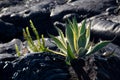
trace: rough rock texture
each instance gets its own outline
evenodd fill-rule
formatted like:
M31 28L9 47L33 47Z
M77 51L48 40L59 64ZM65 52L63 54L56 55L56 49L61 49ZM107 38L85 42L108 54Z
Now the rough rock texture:
M116 4L115 0L101 0L103 1L99 0L76 0L76 1L69 3L59 6L59 5L55 7L51 13L51 17L55 19L56 20L62 20L62 18L69 14L75 14L76 17L81 20L87 17L89 17L102 13L100 12L104 12L107 8L112 6L116 6Z
M115 16L116 15L108 15L102 14L104 15L99 15L91 18L91 24L92 22L91 26L92 24L91 28L91 32L92 38L93 36L96 41L101 39L106 40L110 40L114 43L118 45L120 45L119 42L120 44L120 26L119 19L119 15Z
M0 26L1 28L5 27L4 28L8 33L9 34L11 34L10 38L8 37L7 39L7 34L5 34L5 31L4 33L0 33L0 35L4 35L3 34L5 35L3 38L0 39L2 41L6 40L7 41L11 40L9 39L15 37L21 38L22 34L22 28L26 28L24 27L29 26L29 20L31 19L35 25L38 29L41 35L42 34L47 35L45 34L52 31L53 33L54 31L53 32L54 28L52 22L51 24L50 15L50 10L54 7L56 6L54 5L60 4L58 5L65 3L61 1L61 2L58 0L59 1L53 0L47 0L41 1L37 0L39 1L24 1L24 3L23 4L15 5L13 7L13 5L6 7L2 6L5 8L1 8L0 15L0 19L3 21L5 25L4 26ZM9 27L14 28L14 30L12 29L13 31L17 31L12 33L15 35L12 35L9 29ZM6 23L12 24L10 25L5 24ZM1 23L0 25L2 25Z
M16 5L24 3L23 2L23 0L1 0L0 3L0 9L4 7L15 6Z
M102 39L113 40L112 42L118 45L120 45L120 19L119 21L120 14L119 9L120 11L119 3L115 0L3 0L1 1L0 2L0 80L69 80L70 76L68 69L68 67L65 63L63 57L49 53L31 53L21 57L16 57L16 54L14 45L17 44L21 52L23 48L23 46L27 46L26 42L23 43L21 40L23 40L22 31L22 29L26 27L26 26L30 27L29 22L30 18L31 19L39 32L40 35L43 34L47 37L48 37L48 33L52 34L57 35L57 33L54 27L56 25L64 30L65 28L65 22L68 18L71 19L76 16L78 22L81 22L83 19L88 18L92 23L91 31L91 35L94 41L97 41ZM99 54L91 56L85 59L86 63L86 64L84 68L86 72L89 76L91 80L119 80L120 72L120 68L119 70L120 64L119 65L120 59L120 47L112 44L109 44L107 47L102 50L98 51L101 53L105 53L103 55ZM56 50L57 48L52 42L49 38L45 40L46 47ZM108 56L112 52L116 53L115 56ZM77 80L77 78L73 79L71 80ZM15 38L20 38L18 39L13 39ZM7 42L8 43L3 43L3 42ZM32 36L35 36L32 34L31 32Z
M2 57L0 58L2 58L5 54L8 54L9 57L9 54L13 56L16 56L15 44L16 44L21 52L21 54L24 49L25 48L29 47L26 41L23 42L19 39L14 39L9 42L7 43L1 43L0 46L0 53ZM55 50L58 48L56 46L50 38L44 38L45 42L45 46L49 48L50 49ZM35 45L37 42L37 40L34 40ZM2 55L3 55L3 56L2 56Z
M14 65L15 71L15 73L13 75L13 79L16 80L22 80L20 79L27 80L34 80L32 79L37 80L67 80L69 77L68 70L67 72L67 67L64 61L64 57L62 61L62 57L56 55L52 55L49 53L35 53L37 54L33 54L26 56L20 60Z
M86 66L84 67L91 80L99 80L97 79L102 80L119 80L120 72L120 68L119 70L120 65L119 60L120 62L120 58L115 56L109 57L108 58L99 56L98 55L96 56L92 56L85 60L86 62Z
M5 22L0 19L0 34L1 38L0 36L0 41L4 41L3 42L8 40L8 41L16 37L17 29L13 24Z
M34 80L32 79L37 80L68 80L70 76L68 72L68 67L64 61L64 58L61 56L55 55L48 53L33 53L29 54L25 56L18 58L17 59L13 58L14 59L10 61L9 59L4 60L0 60L0 80Z
M119 70L120 62L119 64L120 58L120 52L119 54L120 47L110 43L111 44L109 44L105 47L99 51L97 52L93 55L89 56L84 59L85 62L85 66L82 68L85 70L87 75L89 76L90 80L99 80L97 79L102 80L119 80L120 72L120 68ZM78 79L75 74L73 70L73 69L70 68L70 73L72 76L70 80L74 80ZM115 54L110 54L113 53ZM82 80L84 80L83 78Z
M117 67L120 67L120 62L119 64L120 58L116 57L111 57L109 58L104 60L100 59L96 59L96 62L95 62L98 67L97 72L98 70L98 75L97 73L98 79L101 78L101 80L118 80L120 75L120 71L119 73L120 69ZM106 65L105 66L105 64L106 64ZM114 69L113 70L113 68L114 68ZM117 74L116 75L116 73L117 73Z
M64 21L68 18L72 18L72 17L76 16L78 21L80 21L87 17L89 17L102 13L108 8L112 6L113 7L117 6L117 4L115 0L79 0L72 1L64 0L12 0L14 1L8 0L4 0L6 1L1 1L0 7L1 5L0 12L0 17L1 21L0 25L3 25L4 23L4 26L0 26L0 28L4 28L5 31L0 31L0 35L5 35L0 38L0 41L4 42L9 41L14 38L20 38L21 40L23 39L22 34L22 29L29 25L29 20L31 19L35 25L38 30L40 34L44 34L45 36L49 35L46 33L51 33L55 35L56 35L56 31L54 28L54 24L58 21L65 23L62 21ZM11 29L15 32L13 32L9 29ZM60 24L59 22L57 23ZM6 33L7 31L7 35ZM8 35L9 33L9 37ZM9 24L6 24L7 23Z
M70 77L69 71L73 71L74 70L69 70L68 72L68 66L66 66L64 61L64 57L56 55L50 54L52 53L29 53L25 56L17 57L16 58L14 52L9 52L9 50L7 50L3 49L3 50L0 55L0 76L0 80L34 80L32 79L37 80L69 80L69 79ZM120 63L119 65L120 57L119 59L120 53L120 47L111 43L97 53L96 54L85 59L86 64L84 68L87 73L91 79L92 80L98 80L96 79L102 80L118 80L119 78L120 71L119 69ZM12 50L14 49L14 44L18 44L20 48L21 47L23 47L19 45L26 45L27 45L25 41L23 44L21 44L21 41L17 39L15 39L8 43L7 43L0 45L3 47L5 47ZM48 47L55 50L57 49L55 45L50 42L52 42L50 39L46 38L45 41L46 47ZM114 56L108 56L113 52L114 52ZM74 80L78 79L74 77L76 79L70 79L70 80ZM75 75L76 74L72 74L71 76ZM117 74L114 73L118 72L117 73ZM37 42L36 40L35 42ZM11 45L11 49L10 47ZM3 51L5 50L5 52ZM7 73L7 77L6 75ZM114 78L115 76L115 79Z
M15 50L15 44L17 44L18 45L20 50L22 49L22 41L18 39L13 39L13 40L7 43L1 43L0 46L0 54L10 54L15 55L16 51Z

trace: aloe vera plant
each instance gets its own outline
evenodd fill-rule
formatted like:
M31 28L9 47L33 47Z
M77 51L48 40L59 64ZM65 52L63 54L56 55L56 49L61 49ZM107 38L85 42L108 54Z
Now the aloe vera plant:
M88 27L86 27L86 21L85 19L80 27L79 27L77 23L76 19L71 20L73 21L68 20L68 24L66 24L66 28L65 35L65 37L62 31L58 28L56 28L58 32L60 37L58 38L52 35L49 36L54 40L54 42L58 47L58 48L62 51L58 53L63 54L65 55L67 59L66 60L69 64L70 60L75 59L81 57L89 56L90 55L94 53L99 50L105 46L109 43L111 42L109 41L102 41L93 46L90 41L90 29L91 25L88 25Z
M56 37L52 35L49 36L53 39L54 42L60 50L60 52L58 53L63 54L66 56L66 63L72 66L77 74L78 74L79 80L81 80L81 75L80 77L79 71L85 72L81 69L80 70L76 69L78 70L74 69L77 67L74 65L78 65L79 63L77 59L85 57L90 55L94 53L99 50L105 46L109 43L111 42L109 41L102 41L93 46L90 41L90 29L91 25L90 23L87 27L86 24L86 20L83 21L81 26L79 27L75 18L72 21L68 20L68 23L66 25L65 36L63 33L61 29L57 28L56 28L59 34L59 38ZM84 79L87 80L89 80L89 78ZM79 65L78 68L80 68Z

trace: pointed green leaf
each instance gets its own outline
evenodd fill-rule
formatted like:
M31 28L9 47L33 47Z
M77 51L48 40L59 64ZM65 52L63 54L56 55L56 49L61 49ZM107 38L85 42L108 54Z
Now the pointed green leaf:
M30 48L30 49L34 51L34 49L29 38L28 37L28 36L25 30L23 28L23 35L27 42Z
M66 29L66 37L69 43L73 53L74 51L75 53L74 40L74 34L70 26L68 25L70 24L67 24Z
M85 48L86 50L88 46L90 41L90 34L91 22L88 26L88 28L86 30L86 44Z
M66 56L66 57L65 61L67 65L70 65L70 60L69 56Z
M86 54L86 55L90 54L90 53L92 50L92 45L90 45Z
M78 42L77 44L79 36L79 35L78 31L79 33L77 21L74 17L73 19L72 22L73 29L71 30L73 30L74 38L74 47L76 52L78 48Z
M82 26L80 28L80 34L84 34L82 33L86 32L86 21L85 19L82 23Z
M58 31L59 35L61 37L61 41L64 42L62 43L66 45L66 43L64 35L61 29L60 29L56 27L57 31Z
M30 34L29 29L30 28L26 27L26 32L28 39L31 43L33 46L34 44L34 43Z
M40 38L38 32L35 27L31 19L30 21L30 25L32 29L32 31L33 31L35 35L37 40L38 40L38 46L41 46L41 43Z
M85 48L86 42L86 37L85 33L86 32L82 33L78 40L78 47L81 48L79 47Z
M65 58L67 54L66 52L66 54L59 52L46 48L46 51L52 53L64 56Z
M86 54L89 55L90 55L101 49L106 46L106 45L110 43L110 41L102 41L100 42L94 46L92 50L88 53Z
M67 28L66 28L66 37L67 37L67 41L70 43L70 46L72 49L73 52L76 52L77 49L78 48L77 42L78 42L78 25L77 25L77 21L75 19L72 20L72 22L68 19L68 23L67 26L66 26ZM67 33L69 33L67 34ZM70 38L72 38L70 39ZM69 35L68 34L69 34Z
M70 28L73 29L74 27L73 28L73 24L68 18L68 23Z
M17 44L15 44L15 49L18 57L22 56L21 55Z
M42 41L40 47L42 51L45 51L45 42L44 37L45 36L41 35Z
M75 32L75 34L78 38L78 26L76 18L73 18L72 23L73 28Z
M27 26L25 31L23 28L23 33L24 37L27 41L28 44L30 48L33 52L37 52L38 50L36 46L35 46L31 36L29 30Z
M79 55L78 57L81 57L85 56L86 52L85 48L83 48L81 47L78 52L78 56Z
M60 40L54 36L53 35L49 35L53 40L59 49L65 54L67 51L65 44L62 43L61 40Z
M72 59L75 59L75 55L74 54L76 53L73 53L69 44L68 42L67 47L67 54L71 62Z

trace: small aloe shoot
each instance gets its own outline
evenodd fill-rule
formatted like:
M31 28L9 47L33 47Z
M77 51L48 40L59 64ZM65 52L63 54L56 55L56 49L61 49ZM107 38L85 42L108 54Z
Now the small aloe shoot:
M91 22L87 27L86 22L86 20L83 21L80 27L79 27L75 18L71 21L69 19L67 25L66 23L65 37L64 35L62 31L63 30L61 30L58 28L56 28L60 37L58 38L52 35L49 36L53 39L53 40L56 45L57 45L63 55L64 54L66 57L66 61L68 64L71 60L76 59L80 57L84 57L92 54L104 47L109 43L111 42L109 41L102 41L98 43L94 46L90 44L90 32Z
M20 57L21 55L20 51L17 44L15 44L15 48L17 56Z
M47 47L45 46L45 42L44 37L42 34L40 39L40 37L38 33L38 32L33 24L33 23L30 19L30 25L34 34L35 34L37 41L37 43L35 44L30 34L29 29L27 26L26 29L23 29L23 33L24 37L28 44L28 46L31 52L49 52L57 54L64 56L67 56L63 54L62 53L51 50ZM63 39L64 39L64 38L63 37Z
M41 41L38 33L38 32L33 24L33 23L30 19L30 26L32 29L32 30L36 37L37 41L37 43L35 44L30 34L29 29L27 26L26 29L23 29L23 33L24 37L27 42L30 49L30 51L35 52L44 52L46 50L44 37L45 36L41 35L42 40Z

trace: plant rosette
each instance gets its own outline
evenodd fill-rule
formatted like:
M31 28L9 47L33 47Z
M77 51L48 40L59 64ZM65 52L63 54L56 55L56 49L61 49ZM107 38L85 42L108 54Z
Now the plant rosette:
M62 31L62 30L56 27L57 30L59 35L59 38L56 37L52 35L49 36L53 39L54 42L60 50L60 52L55 52L65 56L66 58L66 62L67 64L72 66L76 73L79 79L80 80L81 80L81 75L84 79L85 80L90 80L89 77L86 76L85 72L82 67L84 66L84 62L83 58L85 58L85 57L90 55L93 54L98 51L104 47L111 42L109 41L102 41L98 43L93 45L92 41L91 43L90 40L90 34L91 22L87 27L86 22L86 20L83 21L81 25L82 26L78 26L76 19L74 18L72 21L68 20L68 23L66 25L65 36Z

